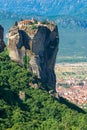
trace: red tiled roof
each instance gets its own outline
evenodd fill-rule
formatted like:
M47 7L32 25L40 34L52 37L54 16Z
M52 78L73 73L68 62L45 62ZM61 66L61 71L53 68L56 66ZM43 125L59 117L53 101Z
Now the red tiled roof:
M22 20L24 21L20 21L19 23L24 24L33 23L33 20Z

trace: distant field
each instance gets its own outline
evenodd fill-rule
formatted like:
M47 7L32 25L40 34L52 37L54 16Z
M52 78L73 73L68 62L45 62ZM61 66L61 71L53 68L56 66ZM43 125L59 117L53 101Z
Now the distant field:
M64 63L62 64L61 62L60 64L56 64L55 69L57 79L60 80L66 81L67 80L70 78L78 79L79 82L85 80L87 81L87 63L74 63L76 64Z
M87 56L73 56L75 57L67 56L62 56L58 55L56 59L56 63L59 63L57 64L62 63L74 63L87 62ZM69 51L69 53L70 53L70 52Z

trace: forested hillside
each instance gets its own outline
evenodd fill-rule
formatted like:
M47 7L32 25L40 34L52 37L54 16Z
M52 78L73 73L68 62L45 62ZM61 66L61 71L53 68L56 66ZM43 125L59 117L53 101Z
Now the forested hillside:
M0 53L0 130L87 130L87 116L86 112L85 112L67 101L63 100L59 100L59 101L53 97L50 96L48 92L41 89L35 89L30 86L29 83L38 82L40 82L38 80L30 71L26 70L26 68L24 65L23 67L10 60L7 51L3 51L5 52Z

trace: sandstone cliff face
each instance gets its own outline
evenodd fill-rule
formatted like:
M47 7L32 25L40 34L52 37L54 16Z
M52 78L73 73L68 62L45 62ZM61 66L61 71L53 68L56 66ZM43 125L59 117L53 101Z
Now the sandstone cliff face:
M42 24L39 23L35 24L33 22L33 25L30 24L21 26L22 27L15 26L10 29L8 44L9 54L12 60L13 60L22 64L23 64L23 56L26 55L30 57L29 65L32 72L38 76L39 79L40 77L42 81L46 84L54 89L55 87L56 81L54 69L56 57L58 51L59 37L58 33L58 29L56 25L52 23Z
M4 39L3 41L4 37L4 29L0 24L0 52L2 52L4 50L5 46Z

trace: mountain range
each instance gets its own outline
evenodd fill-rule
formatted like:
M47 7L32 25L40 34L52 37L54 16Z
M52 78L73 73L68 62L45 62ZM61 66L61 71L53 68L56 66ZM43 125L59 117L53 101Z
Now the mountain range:
M47 0L49 1L45 0L44 1L42 0L25 0L27 1L20 0L16 1L18 0L3 0L1 1L0 2L0 10L2 10L10 12L17 14L30 14L45 15L49 16L62 15L69 15L73 16L74 15L78 15L83 17L87 17L87 0Z

